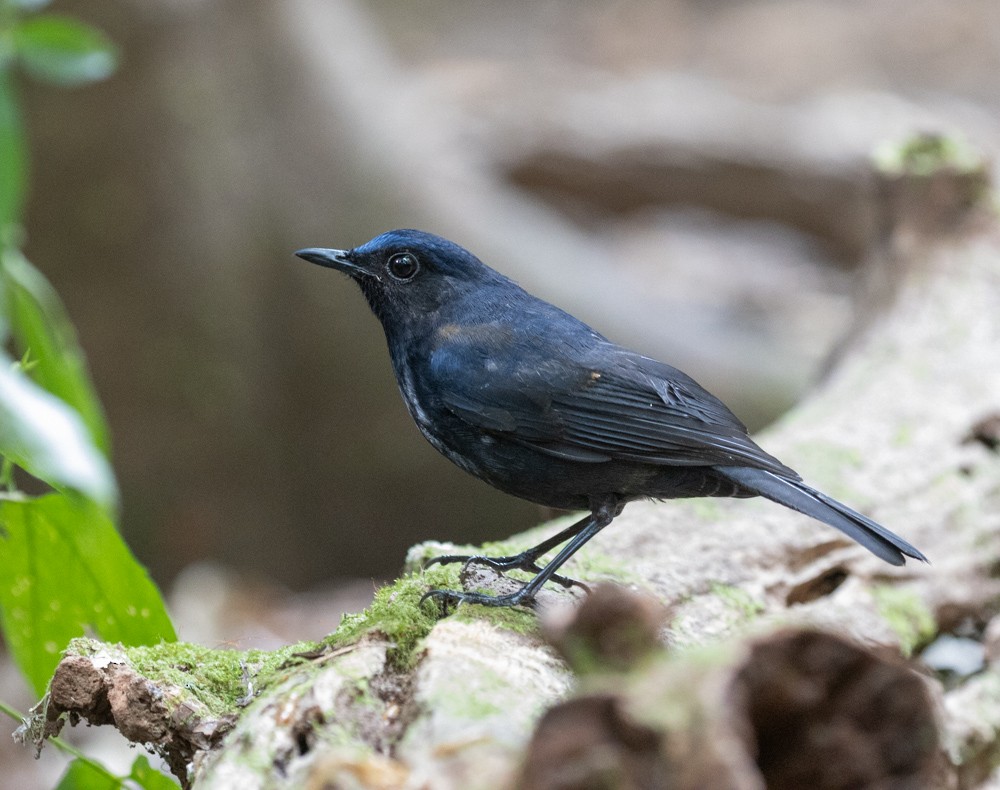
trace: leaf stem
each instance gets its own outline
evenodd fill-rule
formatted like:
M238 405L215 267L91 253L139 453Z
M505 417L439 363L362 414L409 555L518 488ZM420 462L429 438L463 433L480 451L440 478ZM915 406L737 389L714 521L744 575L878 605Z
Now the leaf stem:
M14 464L8 457L3 457L0 461L0 486L5 487L8 493L13 493L17 490L14 478Z

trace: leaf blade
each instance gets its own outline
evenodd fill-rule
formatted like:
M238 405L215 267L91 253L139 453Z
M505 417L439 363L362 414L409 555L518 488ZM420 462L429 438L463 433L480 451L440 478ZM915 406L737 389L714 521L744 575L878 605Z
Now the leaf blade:
M98 764L88 759L78 758L69 763L55 790L118 790L124 787L124 783Z
M4 277L8 319L21 352L28 351L35 364L29 376L46 390L61 399L77 411L87 428L93 441L105 455L109 455L109 433L102 408L89 374L84 354L77 341L75 331L59 296L44 275L17 250L10 248L2 252L2 272Z
M166 776L152 767L145 755L140 755L134 761L129 777L134 781L144 790L179 790L179 786L176 781Z
M77 413L61 400L42 389L20 372L14 369L5 354L0 353L0 453L32 475L60 490L72 489L80 492L110 511L116 506L118 499L117 485L109 463L93 443L87 430Z
M96 28L71 18L52 14L44 14L26 18L19 22L13 32L15 45L21 65L32 76L43 81L63 86L83 85L105 79L113 73L117 65L117 51L105 34Z
M105 640L130 645L153 644L177 639L161 595L143 566L136 560L108 516L88 500L75 496L55 493L32 499L0 499L0 620L14 660L37 693L43 693L63 651L70 639L90 633Z

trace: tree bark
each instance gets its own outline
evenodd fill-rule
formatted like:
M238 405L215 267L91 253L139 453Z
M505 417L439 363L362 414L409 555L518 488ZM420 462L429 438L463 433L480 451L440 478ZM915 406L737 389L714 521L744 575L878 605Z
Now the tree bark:
M982 164L966 167L926 138L901 148L899 163L877 173L883 196L880 245L870 253L862 295L863 317L820 387L759 441L823 490L865 511L924 550L932 564L885 565L833 531L765 501L701 501L635 504L585 548L570 575L620 581L665 605L662 618L642 599L609 599L602 589L578 607L575 593L548 590L540 600L541 632L532 616L468 607L423 627L416 600L430 582L412 574L387 590L368 613L349 619L330 641L262 670L249 660L240 668L244 699L227 710L211 710L194 690L138 665L129 649L80 641L58 669L45 709L50 733L67 717L117 725L124 735L158 749L187 784L197 787L678 787L984 787L1000 761L999 649L1000 455L1000 230ZM970 635L985 646L982 672L949 685L908 657L941 634ZM480 573L466 584L499 591L514 582ZM411 562L453 548L427 543L411 551ZM528 545L551 526L511 540Z

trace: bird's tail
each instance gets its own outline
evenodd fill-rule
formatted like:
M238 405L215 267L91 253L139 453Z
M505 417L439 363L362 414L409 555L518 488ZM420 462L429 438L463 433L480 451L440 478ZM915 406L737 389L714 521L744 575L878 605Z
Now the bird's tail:
M894 565L903 565L905 561L904 555L926 562L926 557L911 544L874 521L832 498L798 480L786 478L762 469L739 466L714 467L718 473L749 491L802 513L836 528L882 559Z

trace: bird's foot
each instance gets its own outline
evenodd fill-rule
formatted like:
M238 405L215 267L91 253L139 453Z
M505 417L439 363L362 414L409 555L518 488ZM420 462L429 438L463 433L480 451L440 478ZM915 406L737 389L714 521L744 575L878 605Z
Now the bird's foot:
M498 557L490 557L483 555L443 555L429 559L424 565L425 569L434 564L446 565L459 562L463 563L463 574L474 564L485 565L500 572L512 570L519 570L530 573L540 573L544 569L536 563L538 556L532 549L517 555ZM576 586L589 593L591 588L583 582L557 574L553 574L548 579L568 589Z
M502 572L508 570L517 569L536 572L540 570L535 563L538 556L529 550L518 555L499 557L491 557L483 555L443 555L431 558L424 563L425 568L435 564L447 565L462 562L466 568L472 564L479 564L486 565Z
M508 607L523 606L527 608L534 608L535 604L534 593L526 591L528 587L524 587L511 594L496 596L483 593L458 591L445 589L432 589L422 596L419 603L421 607L425 601L432 600L438 603L443 613L448 614L450 607L456 607L462 603L498 607Z

